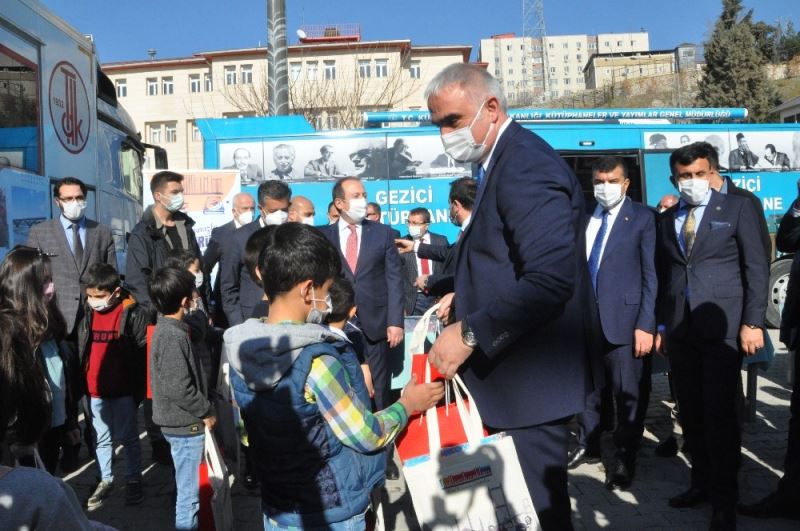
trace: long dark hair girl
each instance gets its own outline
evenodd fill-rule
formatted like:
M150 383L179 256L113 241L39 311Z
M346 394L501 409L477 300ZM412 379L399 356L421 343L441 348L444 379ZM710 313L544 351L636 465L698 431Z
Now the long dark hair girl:
M13 429L15 442L23 444L31 444L37 441L49 427L51 414L47 384L43 368L36 351L43 341L50 338L60 339L64 332L63 319L54 304L53 300L48 301L45 292L52 281L48 258L37 249L18 245L10 251L0 265L0 440L9 426Z

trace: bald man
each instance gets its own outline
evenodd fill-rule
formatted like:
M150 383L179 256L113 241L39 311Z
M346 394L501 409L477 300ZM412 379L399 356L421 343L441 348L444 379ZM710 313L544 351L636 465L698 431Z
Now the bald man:
M289 208L288 217L287 221L292 222L296 222L306 224L311 226L315 225L315 208L312 202L308 198L301 196L296 196L292 198Z
M660 200L656 208L659 214L663 212L677 203L679 199L676 195L670 194L665 194Z
M211 237L203 257L204 268L206 275L210 275L215 266L220 262L225 246L225 242L229 241L234 231L240 227L249 223L254 219L255 201L252 195L243 192L235 195L232 201L232 210L233 220L212 230ZM214 321L217 326L225 328L228 324L222 309L220 286L220 277L218 274L213 286L212 299L214 303Z

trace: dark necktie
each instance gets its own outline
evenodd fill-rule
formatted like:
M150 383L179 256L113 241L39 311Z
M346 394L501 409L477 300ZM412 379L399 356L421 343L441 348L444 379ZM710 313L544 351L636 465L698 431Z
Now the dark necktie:
M485 170L483 166L479 165L478 171L476 175L476 180L479 188L485 176Z
M690 207L688 210L686 219L682 228L682 230L686 256L690 257L696 236L696 220L694 215L696 207Z
M76 222L71 225L73 233L73 254L77 265L80 269L81 263L82 265L84 251L82 242L80 237L79 226Z
M602 256L602 251L603 243L608 227L608 211L603 210L601 225L593 243L590 253L588 265L595 294L597 290L597 277Z

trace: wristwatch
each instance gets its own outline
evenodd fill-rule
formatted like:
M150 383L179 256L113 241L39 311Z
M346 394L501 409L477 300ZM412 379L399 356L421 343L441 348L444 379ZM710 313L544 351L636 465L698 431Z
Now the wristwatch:
M744 326L748 327L750 329L759 329L762 328L756 325L748 324L744 324Z
M474 349L478 344L478 342L474 332L470 327L465 317L464 319L461 320L461 335L463 343L468 347Z

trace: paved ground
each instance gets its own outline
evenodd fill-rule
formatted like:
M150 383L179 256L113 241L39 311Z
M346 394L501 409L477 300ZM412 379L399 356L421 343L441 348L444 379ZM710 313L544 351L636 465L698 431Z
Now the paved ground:
M657 440L672 428L666 403L669 397L666 376L653 375L653 394L647 418L648 426L634 484L628 492L609 491L603 486L604 472L602 465L584 465L570 473L570 494L572 498L573 520L577 529L653 529L674 530L707 529L710 516L710 506L684 510L671 509L667 506L666 499L688 487L689 471L683 455L667 459L654 456L653 451ZM743 437L743 466L739 476L741 496L744 501L755 500L773 490L780 475L785 452L791 388L788 382L788 354L780 349L771 368L758 379L758 407L756 420L745 425ZM145 469L144 482L146 499L140 506L126 507L121 487L103 507L90 513L91 518L123 530L140 530L155 531L172 529L174 505L174 489L170 470L156 464ZM417 529L410 501L401 480L388 482L386 497L387 501L386 528L390 530ZM237 530L261 530L258 495L234 484L233 499ZM94 463L87 463L82 469L67 478L82 501L87 498L95 476ZM798 523L780 520L762 521L739 517L739 530L798 530ZM149 445L143 440L144 462L149 463ZM122 478L122 455L114 465Z

